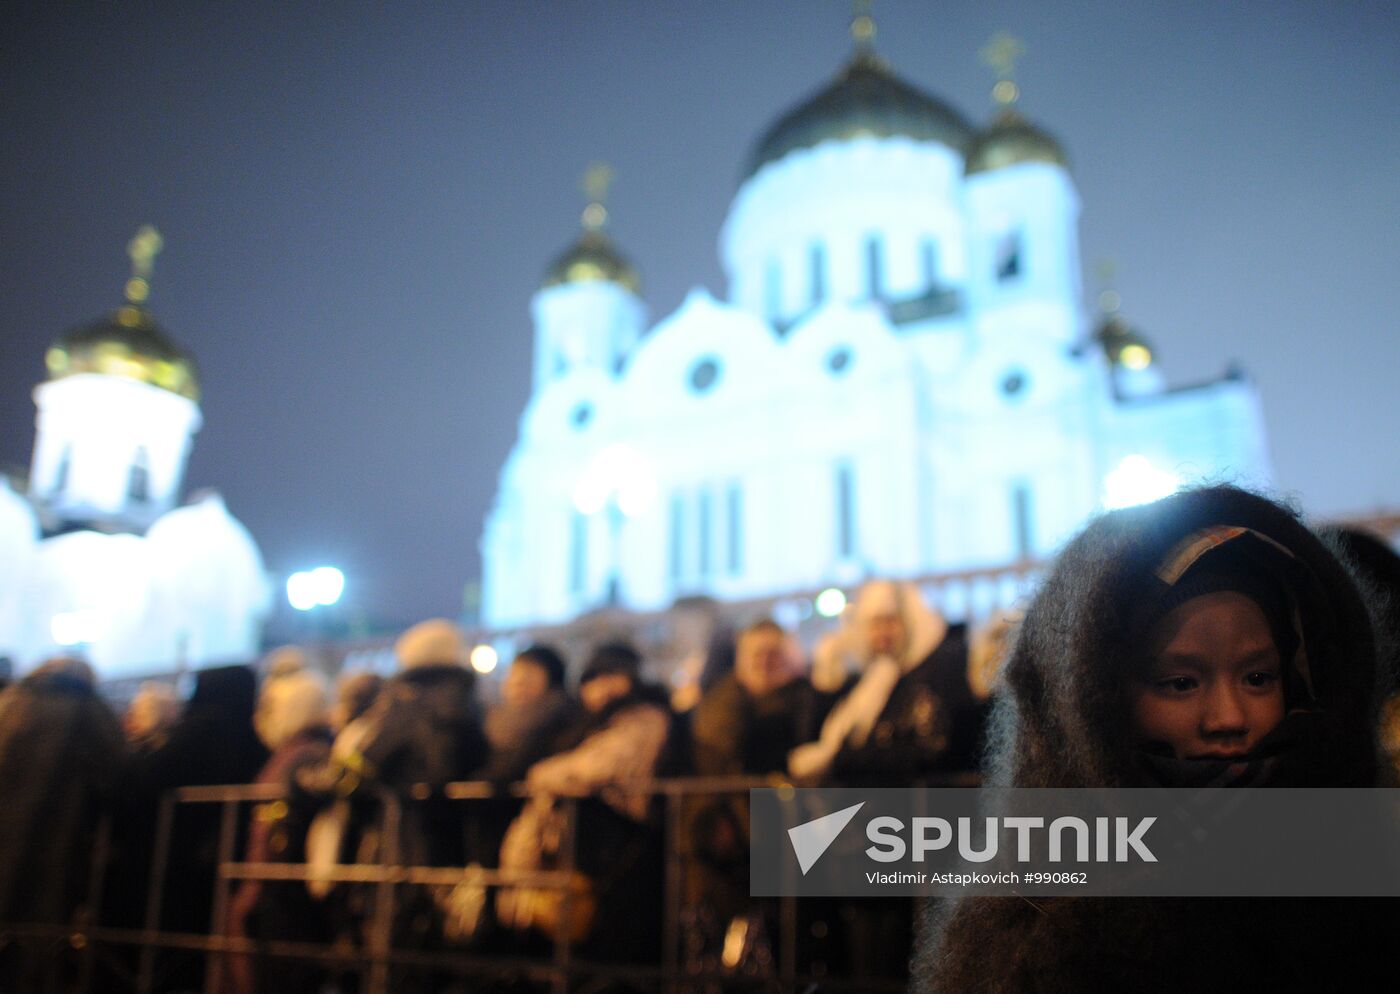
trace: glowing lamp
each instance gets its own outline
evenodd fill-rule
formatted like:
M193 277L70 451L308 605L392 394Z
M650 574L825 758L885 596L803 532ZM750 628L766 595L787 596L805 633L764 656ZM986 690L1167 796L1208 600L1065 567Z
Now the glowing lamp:
M309 611L318 606L330 606L338 602L344 590L345 580L342 571L334 567L322 566L309 571L299 571L291 575L286 582L286 591L289 604L296 610Z
M1169 495L1177 490L1181 483L1180 478L1174 474L1156 467L1143 455L1133 454L1124 458L1105 478L1104 507L1111 510L1148 503Z
M498 654L492 646L485 644L479 644L471 650L469 657L470 664L475 671L482 674L488 674L496 669L498 662Z
M818 614L827 618L833 618L839 615L846 607L847 599L843 591L836 588L827 588L819 593L815 600L815 607Z

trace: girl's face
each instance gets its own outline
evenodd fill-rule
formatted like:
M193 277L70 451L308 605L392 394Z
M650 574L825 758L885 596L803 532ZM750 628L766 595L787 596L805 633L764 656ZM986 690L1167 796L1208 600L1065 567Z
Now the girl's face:
M1182 603L1157 622L1148 635L1148 665L1133 683L1131 716L1138 741L1166 742L1177 759L1230 759L1247 755L1282 720L1285 710L1280 657L1265 616L1254 600L1240 593L1227 591L1202 595Z

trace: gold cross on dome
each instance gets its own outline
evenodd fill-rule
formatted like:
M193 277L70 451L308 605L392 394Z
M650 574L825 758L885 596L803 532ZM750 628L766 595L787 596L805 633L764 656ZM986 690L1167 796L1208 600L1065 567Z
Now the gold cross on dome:
M868 51L872 49L876 30L872 10L872 0L853 0L853 14L851 24L851 32L856 48L861 51Z
M155 258L163 248L163 240L157 229L150 225L143 225L126 247L132 264L132 275L125 286L125 295L129 303L142 304L149 294L149 281L153 270Z
M611 167L602 162L596 162L589 167L584 176L582 187L589 201L583 215L584 226L592 230L597 230L606 223L607 217L605 202L615 174Z
M1003 31L997 33L979 53L984 63L991 67L997 74L998 80L993 89L994 99L999 103L1007 105L1014 103L1020 93L1014 79L1016 62L1025 54L1025 46L1020 40L1007 32Z

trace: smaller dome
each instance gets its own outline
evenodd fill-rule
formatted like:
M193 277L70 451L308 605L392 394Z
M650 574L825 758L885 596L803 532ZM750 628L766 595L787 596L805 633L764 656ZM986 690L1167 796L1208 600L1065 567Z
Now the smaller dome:
M47 350L45 360L51 381L82 373L95 373L126 378L150 384L196 401L200 395L198 375L193 358L178 346L143 307L129 302L104 318L66 333Z
M590 229L585 231L575 243L558 257L547 271L543 283L545 287L592 281L609 281L619 284L635 294L640 292L640 280L637 272L630 262L617 251L608 237L601 230Z
M968 151L966 162L966 173L970 175L994 170L1025 162L1045 162L1068 169L1068 162L1064 152L1057 140L1028 121L1014 109L1008 107L999 114L990 127L975 138Z
M1115 313L1107 316L1099 326L1094 336L1112 366L1137 372L1146 369L1154 363L1155 355L1151 346L1141 334L1119 315Z

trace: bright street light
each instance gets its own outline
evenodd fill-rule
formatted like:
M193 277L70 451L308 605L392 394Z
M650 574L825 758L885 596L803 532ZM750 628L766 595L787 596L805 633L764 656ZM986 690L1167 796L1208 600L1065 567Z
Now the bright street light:
M299 571L291 575L286 582L286 590L288 601L293 608L299 611L308 611L318 606L331 606L339 600L344 590L345 580L342 571L334 567L322 566L309 571Z
M478 673L487 674L493 671L498 663L498 654L492 646L485 644L479 644L472 649L469 657L471 665Z
M847 599L843 591L837 588L827 588L819 593L814 601L817 613L826 618L833 618L839 615L846 607Z

